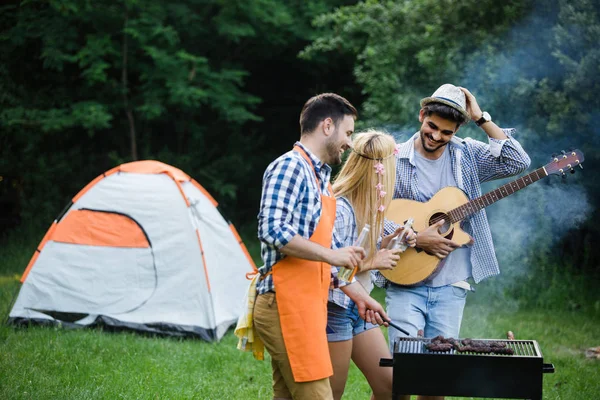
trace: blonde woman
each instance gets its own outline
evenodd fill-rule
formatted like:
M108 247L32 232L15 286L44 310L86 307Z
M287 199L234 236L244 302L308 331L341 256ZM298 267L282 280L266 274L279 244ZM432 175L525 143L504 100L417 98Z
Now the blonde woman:
M399 259L398 250L389 250L385 249L389 240L401 232L402 228L382 239L381 250L377 250L377 243L383 231L384 211L391 201L395 180L395 163L396 145L392 136L382 132L371 130L356 135L353 144L353 149L336 178L333 189L336 199L336 217L333 243L334 247L351 246L356 241L358 234L367 223L371 226L365 250L368 254L355 278L370 292L373 287L370 277L370 270L392 269ZM368 380L373 392L372 399L392 399L392 369L379 367L379 358L391 358L387 343L379 326L367 323L359 317L356 305L340 289L330 289L328 301L328 312L327 333L334 374L329 380L336 400L342 397L346 382L351 358ZM414 234L411 230L406 236L409 244L414 246L416 239Z

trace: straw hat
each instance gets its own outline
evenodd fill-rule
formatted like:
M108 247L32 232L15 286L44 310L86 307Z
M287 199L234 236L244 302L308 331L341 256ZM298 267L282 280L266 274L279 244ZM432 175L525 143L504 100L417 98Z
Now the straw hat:
M470 116L466 110L466 98L464 93L457 87L451 84L444 84L437 89L430 97L423 98L420 103L421 107L433 102L442 103L455 109L465 116L467 120L470 120Z

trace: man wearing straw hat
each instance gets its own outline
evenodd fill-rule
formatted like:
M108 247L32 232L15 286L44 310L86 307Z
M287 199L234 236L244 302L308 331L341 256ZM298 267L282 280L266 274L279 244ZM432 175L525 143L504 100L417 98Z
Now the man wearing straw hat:
M388 319L381 305L369 296L360 283L354 282L342 287L337 280L337 270L334 266L354 268L361 264L366 251L361 247L351 246L331 250L332 236L336 214L336 201L330 183L331 165L339 164L344 151L351 148L357 110L344 98L331 92L311 97L305 104L300 115L301 138L292 149L267 166L263 179L263 188L258 222L264 265L258 271L260 275L256 288L257 295L253 315L256 331L272 358L273 380L273 396L277 399L333 399L329 378L333 373L326 334L328 294L330 283L341 288L358 306L360 316L368 322L383 324Z
M469 90L445 83L430 96L421 100L419 116L420 130L407 141L399 145L396 160L396 181L393 197L425 202L443 187L452 186L462 189L471 200L482 195L480 183L519 174L530 165L530 159L519 143L513 138L514 129L501 129L493 122L489 113L482 111L476 99ZM430 338L440 335L458 338L467 292L473 289L469 281L477 283L500 272L492 241L491 233L485 211L481 210L466 220L463 229L474 239L470 245L459 247L457 243L440 235L438 231L445 221L441 221L418 233L416 246L443 260L437 274L416 286L409 287L393 284L378 273L375 283L379 286L386 287L386 304L389 318L414 336L422 329L425 337ZM470 138L462 139L455 136L459 128L471 119L488 137L488 144ZM396 336L403 335L393 328L389 330L389 343L392 351ZM385 232L391 234L397 225L387 220Z

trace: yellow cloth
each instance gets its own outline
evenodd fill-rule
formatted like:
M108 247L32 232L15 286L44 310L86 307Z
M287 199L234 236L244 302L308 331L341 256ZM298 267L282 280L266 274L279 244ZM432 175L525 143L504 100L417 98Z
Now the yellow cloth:
M255 335L253 321L254 306L257 294L256 287L257 281L260 275L256 274L251 281L245 301L245 311L239 318L235 329L234 334L239 338L237 348L242 351L252 351L255 359L260 360L264 360L264 344L258 335Z

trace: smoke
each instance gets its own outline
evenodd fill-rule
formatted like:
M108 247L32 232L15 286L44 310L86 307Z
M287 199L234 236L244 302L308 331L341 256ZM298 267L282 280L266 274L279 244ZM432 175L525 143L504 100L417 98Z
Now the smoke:
M472 58L464 72L464 80L459 84L470 89L476 96L483 110L489 111L500 126L517 128L516 137L530 156L532 163L527 173L550 162L552 154L573 148L591 150L600 143L600 126L594 122L600 113L596 110L588 114L591 118L586 122L581 120L581 114L567 113L563 109L579 101L557 95L564 92L565 82L569 80L569 72L556 57L555 26L560 23L558 5L551 2L537 2L531 13L494 45L482 50ZM481 286L483 290L502 296L525 281L550 276L543 271L547 263L566 263L558 245L568 234L590 219L595 207L585 181L595 168L581 170L577 168L574 175L567 173L567 177L550 176L502 200L486 209L492 231L497 256L502 274ZM459 136L470 136L486 142L486 137L480 129L468 125L459 132ZM485 193L517 177L485 184L481 187Z
M504 308L517 308L523 297L550 296L550 283L544 279L555 279L570 292L568 298L577 288L576 283L569 287L551 269L576 271L581 266L569 266L572 255L561 253L572 244L570 235L577 237L577 229L584 225L589 230L592 214L597 211L600 185L593 177L598 172L596 150L600 144L600 113L596 101L586 100L586 95L579 92L594 93L588 88L578 89L575 84L582 75L588 77L590 87L597 85L598 76L581 74L573 65L562 65L557 56L557 49L568 54L574 53L556 41L556 27L559 23L567 31L576 32L583 28L569 25L560 16L560 7L569 7L564 3L538 1L529 15L502 37L494 38L492 43L477 50L466 63L463 78L451 83L468 88L476 97L482 109L489 112L498 125L505 128L516 128L515 139L519 141L532 160L530 168L518 176L482 184L483 194L551 162L552 155L575 148L587 153L588 164L563 178L559 176L549 176L486 208L501 274L482 283L475 296L481 298L501 299ZM408 140L418 129L420 124L416 118L405 125L389 125L384 128L394 136L397 142ZM460 129L457 135L487 142L487 137L482 130L469 123ZM592 244L591 258L600 253ZM415 101L415 117L419 106ZM582 49L590 52L598 50Z
M524 256L529 248L538 247L550 249L566 234L571 230L580 226L589 216L592 211L592 207L585 190L580 184L558 183L540 181L487 208L487 212L495 242L497 255L501 264L508 262L521 264L517 270L527 266L528 258ZM545 180L559 180L560 178L550 176Z
M600 130L592 117L586 127L590 131L578 132L576 127L582 127L582 122L573 114L563 113L559 121L552 121L552 114L548 115L548 110L554 110L553 104L543 104L547 101L566 102L570 100L549 96L548 93L562 87L568 73L555 56L554 28L558 22L559 10L543 2L538 2L530 15L500 40L501 44L495 54L485 53L473 58L465 73L468 86L477 97L484 110L489 103L491 114L497 113L500 126L517 128L516 139L520 141L532 160L532 165L528 172L549 162L553 153L574 148L585 148L600 139ZM560 263L560 253L552 258L552 253L557 251L556 244L563 239L568 232L576 228L589 219L594 209L584 183L586 171L577 169L575 175L567 174L566 179L551 175L488 208L487 212L495 242L495 246L501 269L511 272L510 276L518 278L540 269L531 255L536 253L545 254ZM483 185L484 193L512 179L505 180ZM495 278L495 284L513 285L511 279ZM495 78L491 82L481 80L491 75ZM484 74L484 70L491 68L493 73Z

